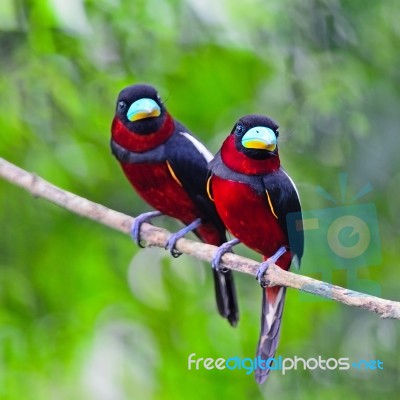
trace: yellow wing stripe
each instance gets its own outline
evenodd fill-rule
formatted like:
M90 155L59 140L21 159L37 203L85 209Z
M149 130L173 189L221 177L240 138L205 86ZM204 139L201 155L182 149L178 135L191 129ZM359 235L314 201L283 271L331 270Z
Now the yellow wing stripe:
M268 191L266 190L267 197L270 208L272 213L277 220L278 218L277 214L276 214L271 201Z
M170 164L167 159L166 163L170 173L173 178L182 188L183 185L182 184L177 177L172 168Z
M214 202L214 199L212 195L211 188L210 183L211 185L211 180L212 176L210 176L207 181L206 184L206 189L209 199Z

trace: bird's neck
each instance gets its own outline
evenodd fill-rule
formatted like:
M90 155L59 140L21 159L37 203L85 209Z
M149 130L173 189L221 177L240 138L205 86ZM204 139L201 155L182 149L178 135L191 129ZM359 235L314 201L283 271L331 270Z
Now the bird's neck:
M274 156L267 159L261 160L252 159L239 151L236 148L233 135L230 135L223 144L221 150L221 158L225 165L232 170L247 175L259 175L271 173L277 171L280 167L280 162L279 155Z
M121 122L119 118L114 117L111 130L112 132L112 139L118 144L129 151L142 153L153 149L159 146L168 140L172 135L174 133L175 125L174 121L170 115L166 112L166 117L161 127L157 131L146 134L138 134L130 130Z

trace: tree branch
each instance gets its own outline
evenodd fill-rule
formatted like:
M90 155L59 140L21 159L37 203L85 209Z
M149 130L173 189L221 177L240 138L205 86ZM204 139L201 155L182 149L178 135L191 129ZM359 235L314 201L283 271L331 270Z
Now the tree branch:
M61 189L35 175L24 170L1 158L0 159L0 176L11 183L21 187L35 196L46 199L74 213L93 220L128 235L135 218L113 210ZM319 296L340 302L349 306L358 307L378 314L383 318L389 318L400 319L400 302L392 301L350 290L304 276L285 271L275 265L271 265L266 274L266 279L270 286L280 285L296 289ZM177 243L177 249L181 252L210 263L216 250L214 246L186 239L180 239ZM239 272L245 273L255 276L259 265L257 262L237 255L228 253L222 258L223 266ZM171 233L166 230L144 223L141 229L141 236L146 242L147 247L164 247Z

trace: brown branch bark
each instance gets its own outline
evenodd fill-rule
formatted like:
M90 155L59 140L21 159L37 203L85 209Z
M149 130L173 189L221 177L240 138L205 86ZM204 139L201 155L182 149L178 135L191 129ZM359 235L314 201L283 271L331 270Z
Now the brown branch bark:
M129 235L134 218L113 210L61 189L37 176L24 170L5 160L0 157L0 176L11 183L20 187L31 193L36 197L43 198L72 212ZM273 264L268 270L266 276L267 281L271 286L278 285L289 287L319 296L340 302L349 306L358 307L378 314L383 318L389 318L400 319L400 302L383 299L347 289L290 272L284 271ZM210 263L217 247L186 239L180 239L177 243L177 249L181 252ZM233 254L226 254L223 258L223 266L239 272L245 273L255 276L259 264L255 261ZM147 224L142 224L141 236L148 247L164 247L171 233L163 229Z

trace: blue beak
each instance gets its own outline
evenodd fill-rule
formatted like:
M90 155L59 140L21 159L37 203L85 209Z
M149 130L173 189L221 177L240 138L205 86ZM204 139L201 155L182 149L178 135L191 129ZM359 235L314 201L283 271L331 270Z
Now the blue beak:
M129 121L135 121L146 118L157 117L161 114L161 110L158 104L153 100L149 98L142 98L132 103L127 112L127 117Z
M245 148L254 149L259 149L271 151L275 150L277 146L277 138L275 133L271 129L261 126L250 128L242 138L242 144Z

